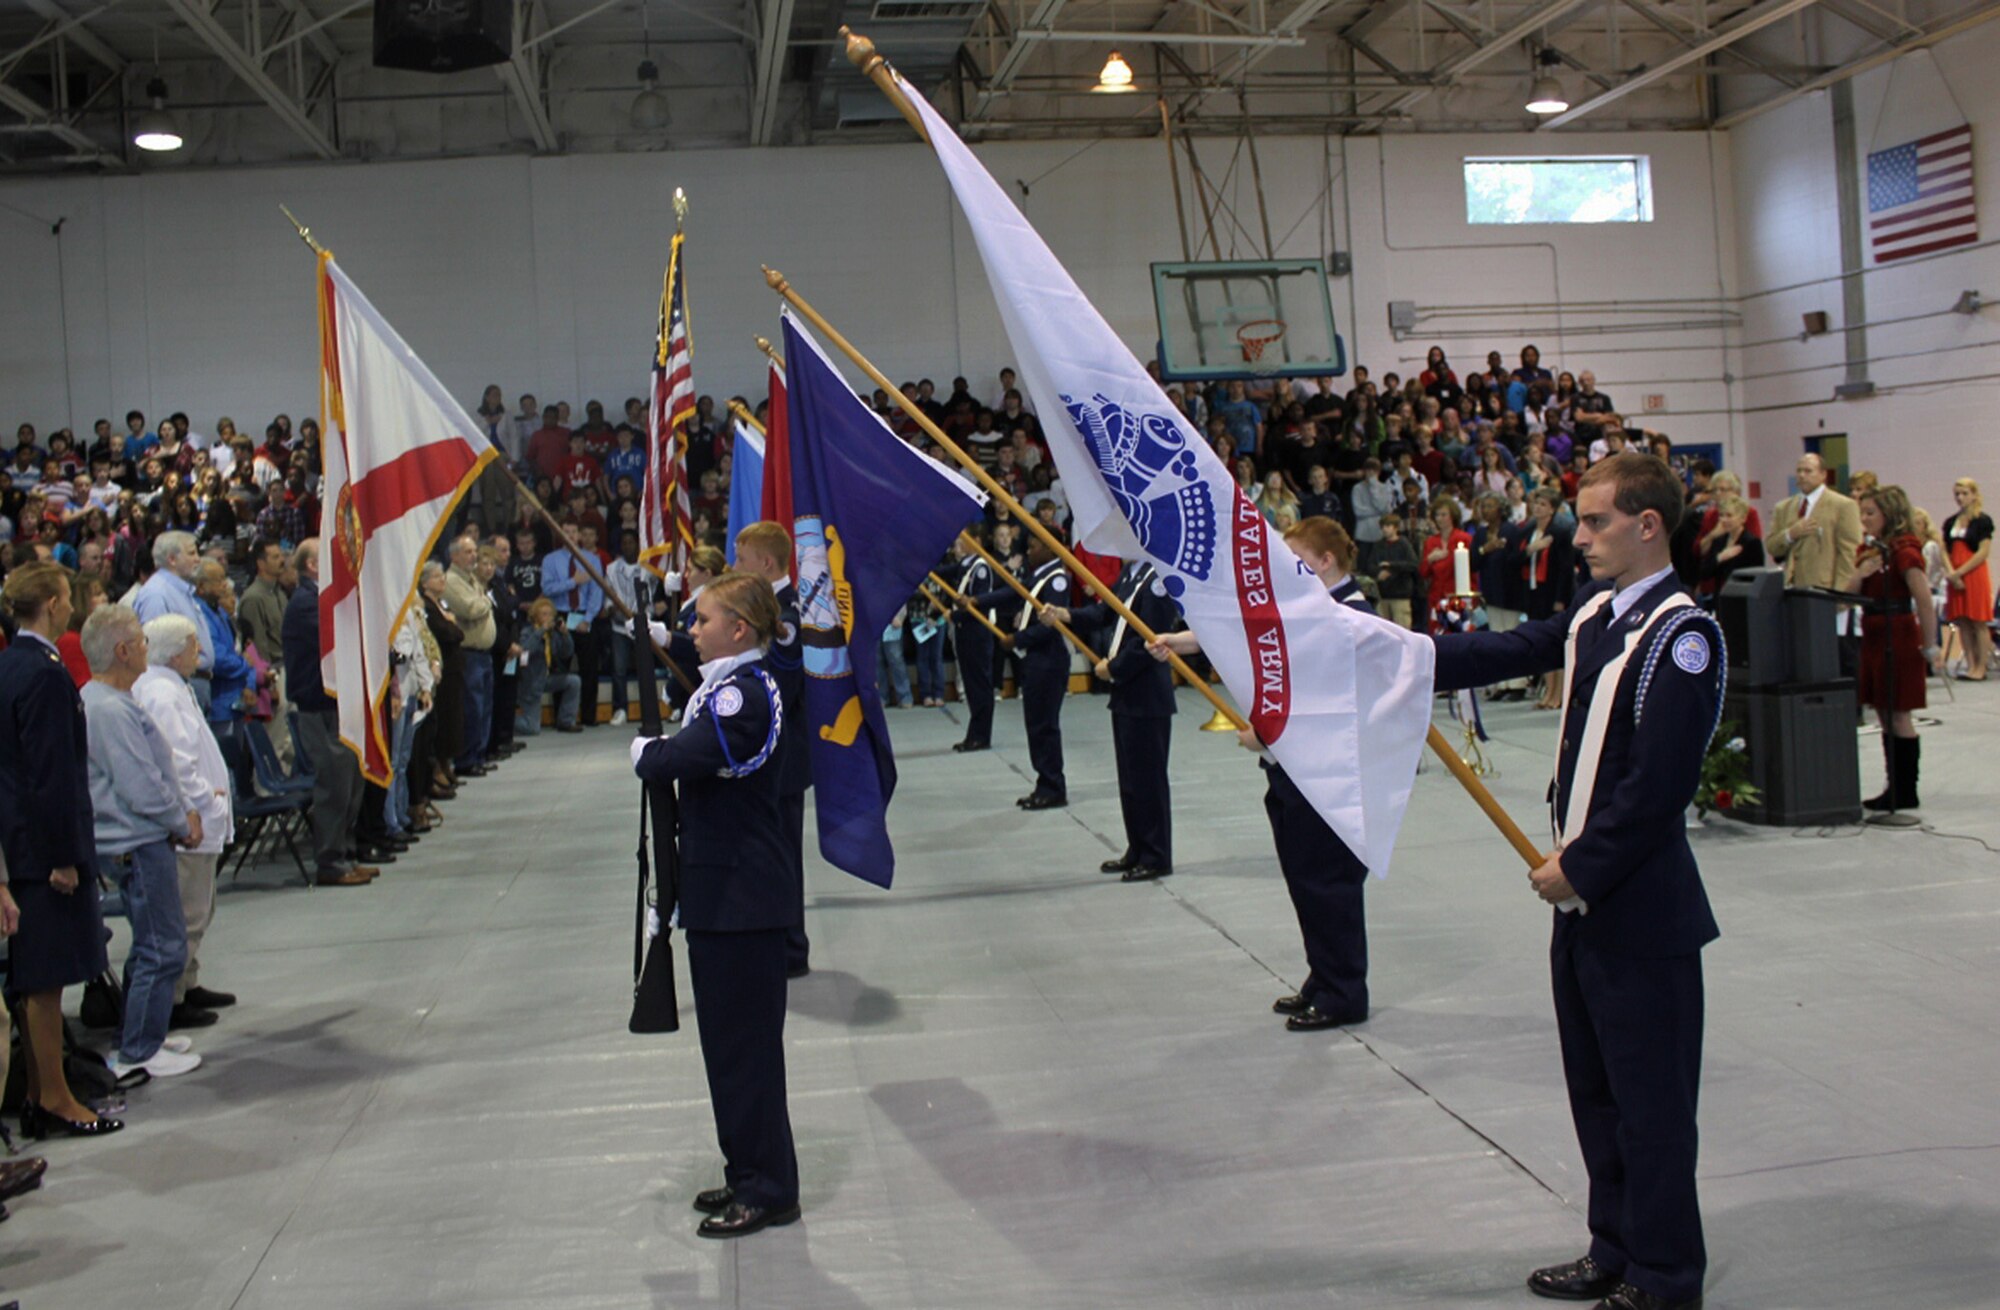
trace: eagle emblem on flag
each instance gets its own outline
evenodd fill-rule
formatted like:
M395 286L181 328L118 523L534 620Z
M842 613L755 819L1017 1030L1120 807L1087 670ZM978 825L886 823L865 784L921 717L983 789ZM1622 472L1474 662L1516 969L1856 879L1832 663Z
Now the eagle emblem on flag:
M1195 454L1173 418L1163 415L1132 412L1101 394L1085 402L1064 394L1061 398L1077 430L1103 474L1110 491L1142 547L1155 559L1170 561L1173 570L1206 582L1214 566L1217 532L1216 515ZM1177 598L1185 588L1182 578L1168 577L1166 587Z

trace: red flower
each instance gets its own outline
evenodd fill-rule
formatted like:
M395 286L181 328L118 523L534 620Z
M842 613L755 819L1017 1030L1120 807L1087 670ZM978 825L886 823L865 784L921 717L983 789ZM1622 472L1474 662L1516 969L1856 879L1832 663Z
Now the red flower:
M1718 808L1726 810L1733 807L1733 794L1725 789L1715 793L1715 802Z

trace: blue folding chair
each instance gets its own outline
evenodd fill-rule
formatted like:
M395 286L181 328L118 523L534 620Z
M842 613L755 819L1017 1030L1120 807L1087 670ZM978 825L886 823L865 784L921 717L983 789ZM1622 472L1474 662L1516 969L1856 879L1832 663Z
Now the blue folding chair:
M312 774L286 773L263 725L245 723L239 730L247 745L257 787L263 792L274 796L291 794L310 795L315 785L315 778Z

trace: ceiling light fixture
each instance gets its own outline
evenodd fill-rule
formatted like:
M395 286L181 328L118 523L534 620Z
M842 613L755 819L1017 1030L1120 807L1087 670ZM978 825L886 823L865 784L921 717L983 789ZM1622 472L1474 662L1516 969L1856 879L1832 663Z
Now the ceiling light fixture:
M658 87L659 69L650 57L650 5L641 3L643 53L636 75L643 89L635 96L630 109L630 123L636 130L658 132L672 122L667 97Z
M1093 93L1128 93L1136 90L1133 71L1117 50L1112 50L1102 68L1097 84L1091 88Z
M1540 51L1538 61L1541 71L1533 81L1531 92L1525 107L1528 112L1545 116L1563 113L1569 109L1569 103L1564 95L1554 70L1562 64L1562 58L1558 52L1546 47Z
M140 115L134 124L133 143L139 148L154 152L168 152L180 149L185 141L173 117L166 109L167 86L162 79L156 76L146 86L146 94L151 103L151 108Z

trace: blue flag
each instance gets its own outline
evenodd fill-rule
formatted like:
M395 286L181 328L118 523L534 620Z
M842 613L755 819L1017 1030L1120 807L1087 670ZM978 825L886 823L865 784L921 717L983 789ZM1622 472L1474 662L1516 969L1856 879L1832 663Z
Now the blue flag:
M740 417L734 420L735 437L732 447L732 470L727 512L727 535L725 550L727 562L733 567L736 561L736 536L745 527L760 520L765 447L765 437Z
M892 749L876 685L878 647L883 631L964 528L984 508L982 495L899 438L854 394L820 349L788 313L784 318L788 380L787 397L799 605L805 673L804 731L808 734L821 852L830 864L885 888L892 881L894 858L886 827L886 808L897 781Z

